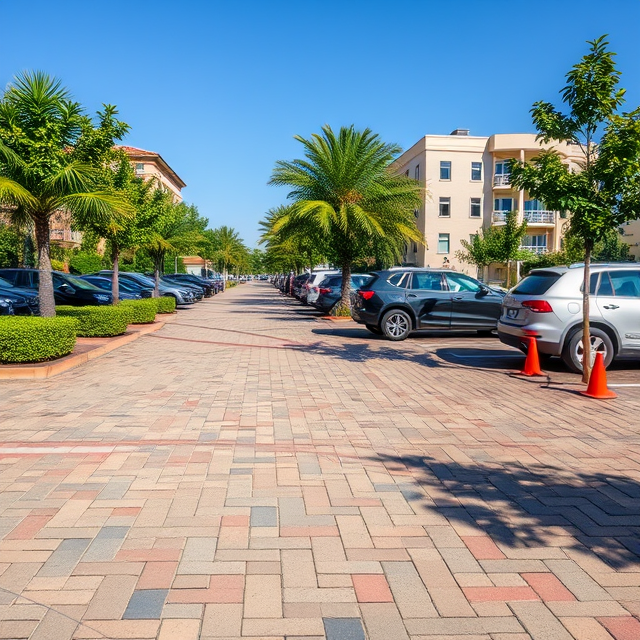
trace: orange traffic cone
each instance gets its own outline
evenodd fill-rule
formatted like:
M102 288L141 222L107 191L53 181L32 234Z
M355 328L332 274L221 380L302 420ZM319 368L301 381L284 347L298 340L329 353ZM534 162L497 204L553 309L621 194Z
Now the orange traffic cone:
M581 391L580 394L597 399L610 399L618 397L616 393L608 389L603 354L599 351L596 355L595 362L589 379L589 383L586 391Z
M518 374L526 376L540 376L544 375L540 367L540 366L537 348L537 343L535 338L528 338L528 343L527 354L524 369Z

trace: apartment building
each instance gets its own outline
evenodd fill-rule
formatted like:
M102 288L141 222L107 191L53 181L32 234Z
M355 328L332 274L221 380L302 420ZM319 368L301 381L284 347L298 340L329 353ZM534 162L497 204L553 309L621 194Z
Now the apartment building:
M136 176L148 180L154 178L158 181L160 187L172 193L174 202L182 202L181 190L187 185L158 153L153 152L129 146L122 146L118 145L116 148L121 149L127 154L135 170Z
M426 203L415 212L417 225L426 237L426 247L414 243L406 248L405 263L409 265L439 267L446 266L476 275L475 266L460 262L455 253L463 248L461 241L471 239L483 227L504 225L506 213L517 210L519 218L528 221L528 232L521 246L537 253L559 250L564 228L567 222L564 212L549 211L542 202L529 197L526 192L516 190L510 185L508 160L514 158L524 161L532 160L546 146L538 142L534 134L496 134L489 137L470 136L467 129L456 129L449 135L426 135L399 157L395 164L397 171L425 183L427 194ZM580 148L562 143L553 145L567 163L574 165L580 161ZM499 281L506 278L506 265L491 265L486 278Z

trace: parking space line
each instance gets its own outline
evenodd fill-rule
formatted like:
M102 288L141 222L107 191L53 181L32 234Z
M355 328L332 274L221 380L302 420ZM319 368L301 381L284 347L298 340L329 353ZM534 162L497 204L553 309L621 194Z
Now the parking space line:
M452 353L448 354L454 357L462 359L477 358L508 358L512 359L518 357L525 357L525 354L520 354L516 353L508 355L497 354L495 355L488 354L476 355L461 355Z
M614 383L612 384L610 383L606 386L613 387L640 387L640 383Z

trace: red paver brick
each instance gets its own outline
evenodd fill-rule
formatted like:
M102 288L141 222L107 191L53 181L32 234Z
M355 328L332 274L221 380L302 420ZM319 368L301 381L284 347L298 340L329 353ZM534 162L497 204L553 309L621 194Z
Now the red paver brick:
M495 601L503 601L505 602L523 600L530 601L539 599L535 592L529 587L465 587L462 590L466 598L472 602Z
M176 589L169 592L167 599L167 603L192 603L196 604L209 603L239 603L243 602L244 589L244 575L211 575L210 582L208 589Z
M228 515L226 516L222 516L221 522L221 526L234 527L249 527L249 516L241 515Z
M123 549L118 552L115 559L117 561L128 561L132 562L139 561L150 561L165 562L180 560L181 550L177 549L171 549L155 548L153 549Z
M523 573L521 575L539 596L542 600L551 602L556 601L571 601L576 600L575 596L568 590L556 576L550 573Z
M489 536L461 536L461 538L474 557L478 560L485 560L504 559L506 557Z
M631 616L622 616L620 617L600 617L596 619L610 632L616 640L640 640L640 621Z
M352 574L352 580L358 602L364 603L389 602L393 602L393 597L385 576L377 574Z
M141 511L141 507L117 507L113 509L112 514L114 516L135 516Z
M135 588L138 589L154 589L169 588L172 583L178 564L177 562L147 562Z
M39 530L43 528L50 519L51 519L52 515L29 515L22 520L4 539L9 540L21 540L32 539Z

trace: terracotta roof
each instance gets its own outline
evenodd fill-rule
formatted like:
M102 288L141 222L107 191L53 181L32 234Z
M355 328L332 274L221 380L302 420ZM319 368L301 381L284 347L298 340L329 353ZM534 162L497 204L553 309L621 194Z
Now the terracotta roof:
M115 145L115 149L121 149L133 159L140 158L144 158L155 159L161 166L164 171L171 179L177 187L179 189L186 187L186 184L158 153L130 146L122 145Z

